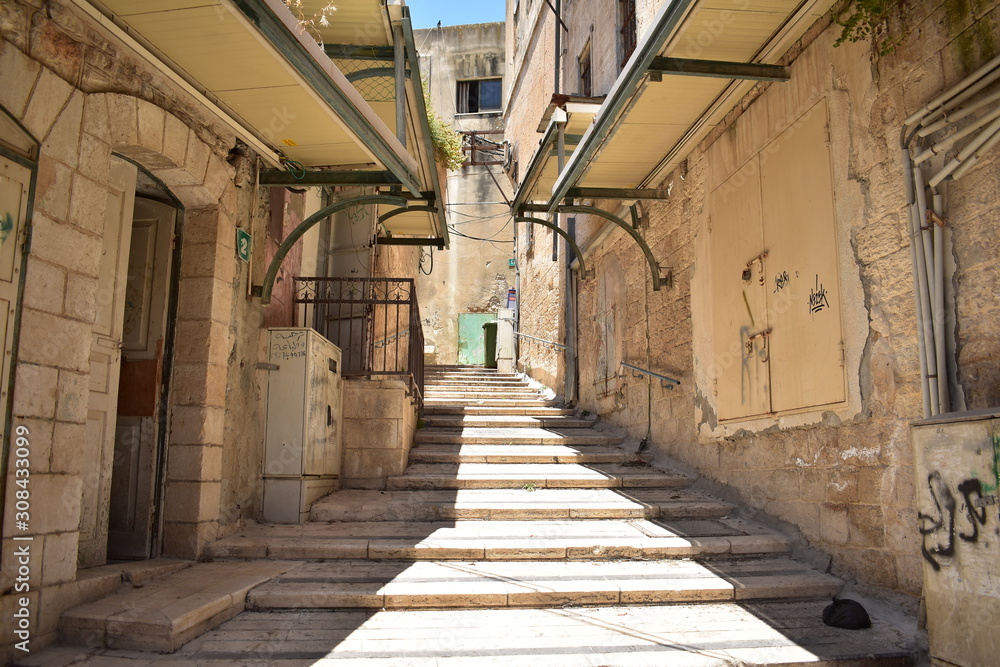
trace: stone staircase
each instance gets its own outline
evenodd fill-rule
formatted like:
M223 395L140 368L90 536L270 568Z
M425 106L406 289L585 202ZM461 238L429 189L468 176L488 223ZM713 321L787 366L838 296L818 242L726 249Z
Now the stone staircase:
M540 665L684 665L757 664L909 665L913 654L900 630L876 618L872 630L857 632L829 628L821 623L821 611L843 582L791 559L789 539L761 525L737 517L732 505L692 489L693 479L677 472L653 468L622 447L622 439L595 428L595 421L577 418L518 377L479 367L432 367L428 372L423 429L418 430L406 474L388 478L386 490L343 490L315 502L306 525L255 525L217 542L210 549L215 561L276 564L281 574L248 590L245 613L192 641L170 657L205 664L253 658L264 663L338 659L352 665L506 665L519 658Z

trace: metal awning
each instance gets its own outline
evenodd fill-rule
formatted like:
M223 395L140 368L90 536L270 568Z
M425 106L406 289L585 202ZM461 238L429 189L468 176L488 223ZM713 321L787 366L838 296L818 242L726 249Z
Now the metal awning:
M393 51L397 35L405 41L400 50L412 71L406 86L405 120L409 141L401 141L396 134L395 86L389 103L368 102L360 86L335 64L280 0L76 0L97 9L101 21L125 33L232 119L261 155L276 167L286 159L306 170L332 170L339 173L376 174L396 191L405 189L413 196L432 199L443 210L424 106L407 9L401 5L386 6L378 0L338 0L330 37L352 44L361 35L372 36L376 43ZM408 214L398 233L447 242L447 232L443 214ZM327 4L318 0L308 0L305 11Z
M541 143L528 164L524 176L514 198L513 210L518 210L523 203L548 199L559 173L558 156L559 125L565 118L564 129L564 155L567 159L574 152L601 105L603 98L596 98L555 95L541 119L539 131L543 133Z
M787 69L774 65L817 19L829 9L833 0L763 0L739 3L723 0L667 0L635 50L578 146L568 159L547 197L549 211L554 211L577 189L637 190L654 186L671 170L678 166L698 142L703 139L759 80L780 81L788 79Z

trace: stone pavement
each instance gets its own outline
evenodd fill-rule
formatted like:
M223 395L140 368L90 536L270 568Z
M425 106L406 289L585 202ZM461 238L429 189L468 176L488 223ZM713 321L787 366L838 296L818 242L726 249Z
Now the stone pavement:
M873 629L854 632L823 626L820 612L843 582L791 559L789 539L761 525L737 518L732 505L689 488L694 480L675 471L655 469L621 448L622 439L595 429L593 421L577 418L515 376L503 376L486 368L432 368L427 389L425 427L418 432L406 474L389 478L385 491L343 490L314 503L308 525L253 525L211 545L212 563L201 563L152 581L145 592L128 591L70 611L62 620L65 637L93 648L56 647L18 665L178 665L323 664L384 666L505 665L516 659L539 665L698 665L742 664L909 665L914 653L907 632L876 616ZM162 605L171 590L183 592L186 601ZM191 582L214 578L215 582L190 591ZM173 624L162 621L176 607ZM159 613L159 625L144 622Z

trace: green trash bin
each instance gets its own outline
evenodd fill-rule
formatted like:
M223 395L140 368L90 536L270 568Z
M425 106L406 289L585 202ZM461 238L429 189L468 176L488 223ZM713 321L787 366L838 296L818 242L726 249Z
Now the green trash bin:
M482 326L484 333L484 348L485 366L491 368L497 368L496 348L497 338L497 330L498 322L485 322Z

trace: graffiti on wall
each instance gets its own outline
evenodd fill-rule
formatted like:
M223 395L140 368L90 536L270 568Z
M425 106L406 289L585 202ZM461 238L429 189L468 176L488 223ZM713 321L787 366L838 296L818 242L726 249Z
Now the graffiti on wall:
M992 452L990 473L985 481L974 472L968 477L953 485L947 481L939 470L929 471L926 482L932 503L927 512L918 512L919 529L922 539L921 551L924 558L935 571L940 571L944 560L953 558L962 544L976 545L992 532L1000 542L1000 509L997 492L1000 487L1000 435L992 434L988 447Z

